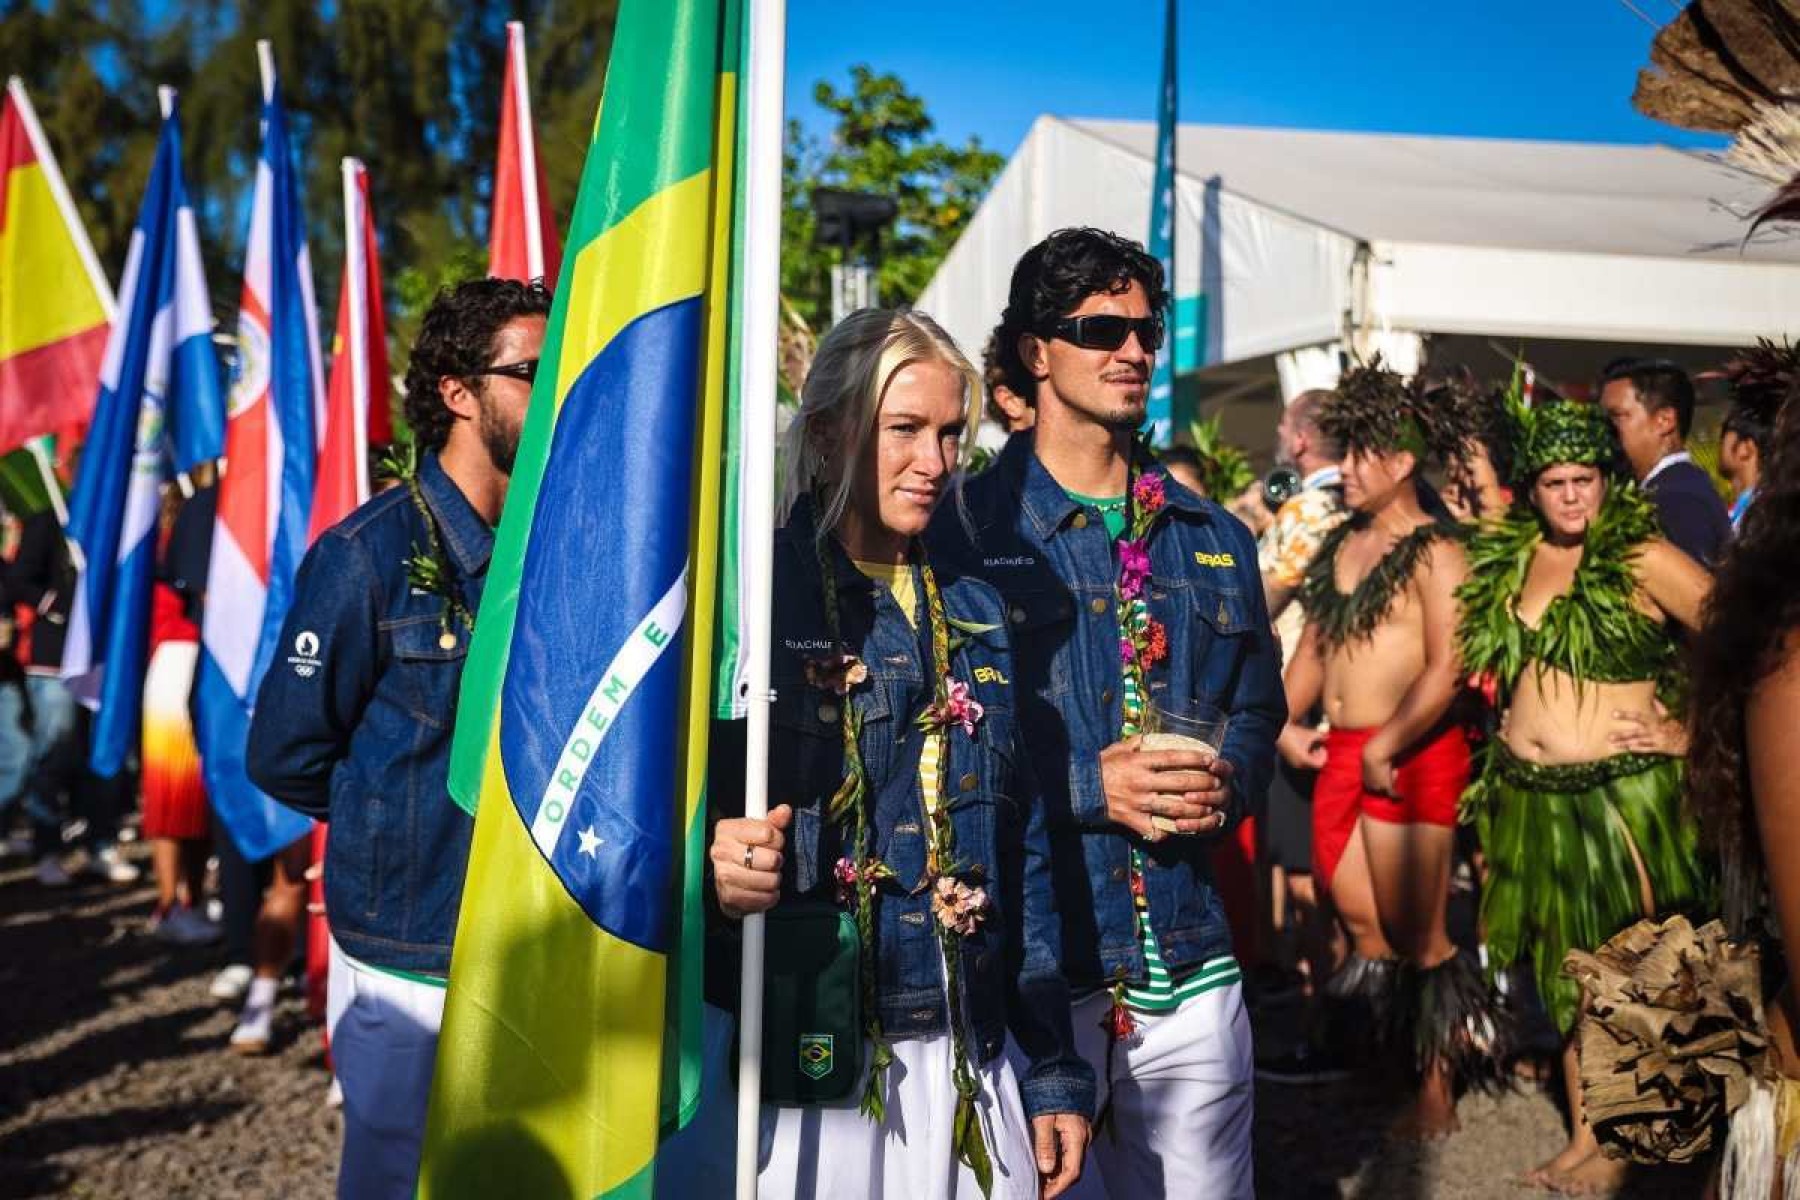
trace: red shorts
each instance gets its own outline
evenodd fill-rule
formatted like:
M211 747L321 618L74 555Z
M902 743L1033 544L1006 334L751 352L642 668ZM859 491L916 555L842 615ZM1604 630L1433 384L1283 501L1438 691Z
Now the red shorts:
M1456 824L1458 804L1471 774L1471 755L1463 728L1454 724L1429 741L1416 745L1396 761L1396 797L1367 792L1362 785L1362 751L1377 729L1330 730L1326 739L1326 762L1317 779L1313 795L1313 859L1315 872L1327 888L1360 816L1395 824L1427 824L1450 828Z

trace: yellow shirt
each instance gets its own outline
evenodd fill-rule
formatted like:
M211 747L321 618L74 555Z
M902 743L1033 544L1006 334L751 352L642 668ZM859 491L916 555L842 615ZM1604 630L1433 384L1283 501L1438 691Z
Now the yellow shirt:
M853 560L855 566L864 575L888 588L900 609L914 628L918 626L918 598L915 571L910 563L882 563ZM928 818L934 814L938 795L937 782L942 769L943 737L941 731L927 734L921 751L920 772L921 789Z

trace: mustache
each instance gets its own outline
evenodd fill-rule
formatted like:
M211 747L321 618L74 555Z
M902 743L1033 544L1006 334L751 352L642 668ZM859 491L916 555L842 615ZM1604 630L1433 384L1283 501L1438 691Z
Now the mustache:
M1147 382L1149 378L1149 372L1141 369L1126 369L1104 373L1101 379L1105 382Z

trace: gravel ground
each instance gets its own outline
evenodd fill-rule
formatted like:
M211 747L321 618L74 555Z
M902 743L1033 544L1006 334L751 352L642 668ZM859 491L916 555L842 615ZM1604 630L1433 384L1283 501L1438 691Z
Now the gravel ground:
M306 1026L298 994L285 993L277 1022L277 1052L264 1059L241 1059L225 1049L235 1014L206 994L217 961L214 952L167 949L142 933L152 898L149 888L86 884L55 894L36 887L24 862L14 859L0 867L0 1196L170 1197L306 1200L331 1196L340 1121L325 1099L328 1084L317 1032ZM1269 1197L1481 1200L1532 1196L1513 1180L1560 1146L1562 1119L1549 1097L1537 1088L1463 1102L1461 1133L1423 1150L1398 1151L1381 1138L1399 1099L1370 1085L1353 1083L1313 1088L1266 1086L1259 1091L1256 1129L1259 1194ZM1694 1172L1659 1170L1633 1177L1625 1196L1699 1197L1704 1180Z

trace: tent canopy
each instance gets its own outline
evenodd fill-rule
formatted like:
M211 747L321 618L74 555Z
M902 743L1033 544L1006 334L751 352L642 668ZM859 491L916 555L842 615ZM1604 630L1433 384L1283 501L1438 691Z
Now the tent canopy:
M1335 347L1396 349L1431 335L1726 347L1784 333L1800 310L1800 241L1769 235L1742 245L1745 212L1767 189L1704 154L1669 148L1184 125L1177 136L1176 365L1181 372L1275 356L1285 362L1335 359ZM1012 265L1027 247L1059 227L1091 224L1142 239L1148 224L1155 126L1149 122L1090 121L1040 116L919 301L967 348L978 352L1003 309Z

